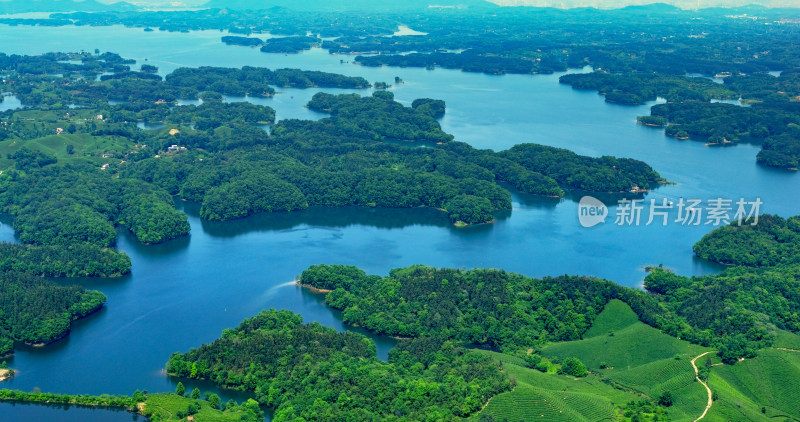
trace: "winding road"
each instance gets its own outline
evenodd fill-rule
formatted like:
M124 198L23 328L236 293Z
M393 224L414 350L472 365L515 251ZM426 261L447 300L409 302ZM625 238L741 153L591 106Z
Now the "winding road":
M710 353L712 353L715 351L708 351L697 356L691 360L691 364L694 370L696 379L704 386L707 391L708 397L707 402L707 406L703 412L694 422L699 421L704 418L711 407L713 403L713 399L712 392L706 382L702 381L699 377L699 372L697 367L695 363L696 360Z

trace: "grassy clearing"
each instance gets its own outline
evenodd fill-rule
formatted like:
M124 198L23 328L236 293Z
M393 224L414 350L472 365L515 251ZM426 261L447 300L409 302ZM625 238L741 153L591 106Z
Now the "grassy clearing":
M224 411L212 408L210 404L204 400L197 400L185 397L182 397L172 393L160 393L158 394L149 394L144 405L144 413L150 415L150 420L156 420L164 422L169 421L177 421L182 419L177 417L178 412L185 411L190 404L195 404L199 409L197 413L192 416L196 422L228 422L241 421L245 412L237 408L231 411ZM185 416L182 420L186 420Z
M24 147L56 157L60 163L79 161L89 161L98 165L116 162L127 153L135 149L133 142L126 138L115 136L93 136L89 134L95 130L109 127L105 120L99 120L97 115L104 112L92 109L75 109L67 111L27 110L16 112L6 123L15 136L0 142L0 171L13 167L14 162L6 157ZM67 153L67 145L72 145L72 154ZM57 134L59 128L61 133Z
M13 167L15 161L6 158L23 147L57 157L60 164L82 161L87 161L100 166L106 163L119 163L120 157L135 149L133 143L125 138L108 136L95 137L88 134L62 134L27 140L12 139L0 142L0 171ZM67 145L72 145L74 149L72 154L67 153Z

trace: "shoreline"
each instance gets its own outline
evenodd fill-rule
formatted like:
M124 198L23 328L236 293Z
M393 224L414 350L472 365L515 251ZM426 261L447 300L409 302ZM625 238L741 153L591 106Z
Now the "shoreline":
M0 369L0 382L2 382L12 378L19 372L13 369Z
M318 293L327 294L333 291L334 290L325 289L321 289L308 284L301 283L300 280L293 280L294 283L302 288L306 288L314 293Z
M70 327L65 331L59 335L55 338L44 342L39 342L35 343L26 341L21 342L24 344L31 347L38 348L44 347L64 339L71 333L72 323L76 321L87 317L93 314L98 312L105 307L105 301L96 307L92 309L84 315L74 317L70 322Z

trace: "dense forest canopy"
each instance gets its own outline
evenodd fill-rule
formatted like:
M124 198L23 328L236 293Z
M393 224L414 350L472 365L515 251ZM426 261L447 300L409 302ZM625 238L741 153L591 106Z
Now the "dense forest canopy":
M107 277L123 275L129 273L131 268L130 258L124 253L86 243L77 243L66 246L59 245L39 246L24 245L0 242L0 271L15 271L39 276L58 277Z
M800 264L800 217L796 216L787 219L774 215L763 215L758 217L758 221L751 219L740 225L736 223L715 230L704 236L693 248L696 255L704 259L728 265L752 267L772 267L782 265Z
M420 112L419 106L408 108L393 100L393 94L389 92L376 92L372 97L362 97L357 94L351 94L333 95L320 92L314 95L308 105L309 109L329 113L336 118L344 119L368 131L373 132L384 138L407 141L421 141L435 143L443 143L452 141L454 137L443 132L431 113L424 113ZM440 115L444 113L444 107L442 103Z
M417 107L405 107L394 100L389 92L377 92L372 96L315 94L308 107L329 112L333 116L317 121L284 120L272 126L271 135L231 123L203 132L186 131L174 138L194 150L187 153L139 160L121 169L122 176L146 180L188 200L204 203L200 214L205 219L226 220L266 211L290 211L313 206L430 207L446 210L454 223L482 223L492 220L492 211L510 209L510 195L497 182L506 182L525 192L560 197L566 189L626 192L636 187L653 188L662 180L652 168L639 161L606 157L598 159L583 157L561 149L527 144L506 153L475 149L466 144L453 141L432 116L444 112L444 103L431 100L417 103ZM426 142L430 146L425 149L392 141ZM233 133L238 144L219 146L223 142L229 142ZM545 160L556 160L561 166L543 165ZM576 173L573 177L565 177L569 171Z
M375 344L364 336L349 332L341 333L316 323L303 324L300 316L287 311L270 310L246 320L238 328L225 330L219 339L183 354L172 354L167 365L168 373L195 379L208 379L227 387L254 392L258 401L275 409L273 421L286 421L302 419L332 420L351 419L365 421L392 420L450 420L466 417L477 412L493 396L512 387L496 361L446 342L440 342L435 350L425 350L420 357L412 358L408 352L395 354L392 363L380 362L375 355Z
M198 392L198 397L174 393L157 393L153 394L137 389L131 396L102 394L98 396L83 394L64 394L40 392L27 392L18 390L0 389L0 400L27 403L70 406L88 406L106 408L120 408L145 417L152 422L178 422L191 417L199 421L234 422L256 422L265 420L263 411L255 400L249 399L243 403L239 404L232 400L222 404L219 395L207 392L201 399ZM134 420L139 419L134 415Z
M120 227L129 230L141 243L159 243L189 234L188 217L174 207L174 196L201 203L201 219L226 220L263 212L284 212L304 209L310 206L429 207L444 210L454 225L490 222L496 211L511 209L511 195L500 182L529 193L561 197L567 189L627 191L636 187L655 188L662 178L645 163L627 159L582 157L562 149L526 144L505 152L475 149L444 132L437 121L447 110L443 100L420 98L407 107L393 100L391 92L377 91L372 96L315 94L308 106L331 115L319 121L284 120L276 123L273 108L242 102L227 102L224 96L269 96L275 86L367 88L366 80L319 72L288 70L205 68L175 70L163 80L152 65L131 71L132 62L112 53L52 53L40 56L0 56L0 69L8 73L1 89L15 93L27 108L3 112L0 128L0 211L12 215L15 233L22 245L2 244L0 266L7 284L3 298L9 300L1 324L3 352L12 350L13 341L50 342L68 333L70 322L100 307L105 300L101 293L61 287L33 276L62 277L103 277L123 275L131 271L130 258L114 249ZM201 96L207 100L200 105L174 105L174 100ZM548 160L557 160L578 176L565 179L565 170L543 163ZM164 125L158 130L141 130L136 122ZM458 412L471 413L479 401L472 399ZM37 298L53 298L52 308L38 305ZM272 123L269 133L258 126Z
M446 114L445 102L424 97L405 107L386 90L369 95L316 93L307 107L330 115L320 121L276 120L273 108L229 101L229 97L272 97L276 87L369 89L366 79L313 71L255 68L181 68L162 78L154 66L141 66L112 53L53 53L34 57L0 55L0 71L7 73L0 90L13 93L30 109L4 112L0 137L0 210L14 215L14 228L23 245L1 244L0 354L12 349L14 341L48 343L66 334L72 321L99 308L106 299L101 293L59 286L38 276L110 276L130 271L130 259L113 249L119 227L128 229L143 243L158 243L189 233L187 217L173 207L173 196L200 203L200 217L206 220L228 220L262 212L289 212L314 206L427 207L443 210L454 225L490 222L496 211L511 209L511 196L501 182L527 193L562 197L569 190L618 193L654 188L663 180L649 165L633 159L581 156L566 150L528 143L503 151L477 150L444 132L437 120ZM304 270L300 282L325 291L326 304L341 311L344 320L381 334L404 337L386 364L375 359L375 344L360 335L334 331L285 311L265 311L200 348L172 355L167 365L168 373L253 392L261 403L275 408L274 419L445 420L474 416L492 397L516 387L499 362L469 348L479 346L500 350L545 373L552 368L538 352L552 343L583 340L603 309L618 299L631 308L639 320L669 335L715 349L725 364L752 357L774 344L780 330L800 333L800 298L797 218L763 217L761 225L716 229L693 247L699 257L736 266L716 275L686 278L661 268L651 268L642 291L587 277L531 278L498 270L455 270L416 266L392 270L387 277L370 276L355 267L320 265ZM115 24L172 30L219 28L246 36L225 35L223 43L255 47L266 53L298 53L318 46L336 54L360 54L353 61L366 66L444 67L493 74L549 73L590 65L596 72L563 76L560 82L602 93L610 103L638 104L664 97L640 122L664 128L669 137L702 139L712 144L755 142L763 146L757 161L775 167L797 168L800 152L797 56L795 49L796 27L777 20L795 12L759 11L766 17L741 21L718 11L685 12L668 8L634 8L620 11L519 9L512 12L483 4L487 9L431 10L400 16L376 13L366 25L362 17L293 11L203 10L186 12L179 21L169 12L53 15L53 19L0 20L17 24ZM569 356L557 367L561 374L584 378L588 366ZM423 33L405 37L389 37L402 22ZM738 98L751 107L715 104L710 100ZM150 132L136 128L137 121L165 125ZM203 99L200 106L175 106L180 99ZM288 36L263 40L256 34L268 31ZM724 78L723 85L687 73ZM671 396L661 395L658 402L671 406ZM778 78L765 72L786 69ZM597 31L611 19L618 24Z
M570 277L535 279L494 270L460 270L436 269L420 266L393 270L388 277L369 276L355 267L318 265L303 272L300 283L330 291L326 296L326 304L343 311L344 322L360 325L382 334L414 337L441 336L469 344L485 344L510 352L540 347L548 341L567 341L581 338L591 324L598 311L610 300L619 299L631 306L640 320L669 334L698 344L720 348L720 356L731 363L735 358L755 356L758 349L769 346L775 338L777 328L800 333L800 274L797 267L798 231L796 217L786 220L766 215L765 226L730 226L717 229L694 246L699 256L716 260L721 256L733 256L737 265L759 265L760 269L735 267L716 275L689 278L680 276L661 268L652 268L644 283L645 292L597 279Z
M649 292L619 286L607 281L582 277L564 277L535 279L495 270L462 270L436 269L420 266L393 270L388 277L368 276L354 267L319 265L305 270L299 281L312 287L329 290L325 300L331 307L342 310L344 321L387 335L418 337L441 336L468 344L484 344L510 353L540 348L548 342L581 339L597 314L610 300L617 299L627 303L642 321L672 335L706 346L719 346L725 359L754 356L759 348L770 345L776 328L797 332L800 328L795 321L800 299L795 269L759 275L730 272L693 281L656 268L644 283ZM749 301L759 296L762 292L776 303L790 303L775 309L767 323L756 317L756 313L764 313L768 306L754 305ZM754 292L737 292L734 287L739 279L749 275L753 284L762 287ZM738 305L733 308L724 305L729 295L736 295ZM778 287L786 293L783 299L773 292ZM710 313L698 309L715 310Z
M1 271L0 276L0 332L0 355L13 351L13 340L32 344L45 344L60 339L68 333L72 321L83 317L101 308L106 300L106 296L97 291L88 291L78 286L61 286L40 277L15 271Z
M362 89L372 86L364 78L347 76L317 71L306 71L295 69L284 69L272 70L258 67L246 66L239 69L215 67L178 68L164 78L154 73L152 68L142 66L143 71L130 71L134 61L124 59L113 53L94 54L90 53L50 53L38 56L7 55L0 52L0 71L7 72L0 86L4 92L13 92L24 105L40 108L60 108L69 104L89 107L104 106L107 101L174 103L178 100L196 100L203 94L213 93L219 95L235 96L272 97L275 93L273 86L303 88L322 87Z
M113 178L106 172L85 164L81 165L50 166L18 176L0 195L0 206L4 212L15 215L13 226L21 242L39 245L56 245L67 246L83 242L103 248L115 246L117 236L115 225L126 227L134 233L139 240L145 243L158 243L187 234L190 228L186 216L173 208L172 199L164 190L140 181Z
M668 103L651 106L651 116L639 116L639 122L650 126L665 127L666 135L681 139L694 139L706 141L711 145L732 144L742 142L749 142L761 145L762 149L756 158L759 163L774 167L797 168L800 158L800 109L798 105L800 72L788 70L777 76L764 73L728 76L721 85L705 78L667 75L655 73L611 73L600 71L584 74L569 74L561 77L560 81L576 88L596 90L605 96L606 101L628 104L639 104L655 100L659 97L666 99ZM715 103L710 100L720 100L738 97L740 104Z
M799 64L790 44L780 42L797 34L793 25L777 24L799 17L794 9L717 9L683 10L653 6L615 10L524 8L504 8L481 2L483 7L433 8L422 7L415 11L376 12L374 3L369 6L370 19L365 21L361 14L291 8L273 9L266 20L262 11L233 7L222 13L214 9L181 12L181 19L174 19L175 14L167 11L58 14L53 15L48 25L77 22L84 25L105 25L120 24L137 27L151 27L174 31L217 28L244 35L263 33L295 36L298 42L309 34L334 40L325 40L323 47L334 53L384 53L376 57L364 56L358 60L375 64L404 64L410 66L445 66L490 73L523 73L559 71L587 64L614 72L645 71L682 75L688 72L714 75L721 72L744 73L792 68ZM425 35L390 37L402 23ZM41 24L43 20L18 19L2 21L20 24ZM597 26L614 22L613 29L598 31ZM757 20L737 18L743 14L755 16Z

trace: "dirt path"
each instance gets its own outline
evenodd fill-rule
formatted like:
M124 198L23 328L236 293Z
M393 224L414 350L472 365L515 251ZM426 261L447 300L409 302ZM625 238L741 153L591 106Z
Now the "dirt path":
M776 348L776 350L788 351L793 352L800 352L800 350L791 349L785 348Z
M712 391L704 381L700 380L699 376L699 372L697 367L695 363L696 360L714 351L709 351L699 355L691 360L691 364L694 370L697 381L698 381L704 386L707 391L708 396L707 405L704 411L694 422L696 422L704 418L711 407L713 403L712 395Z

